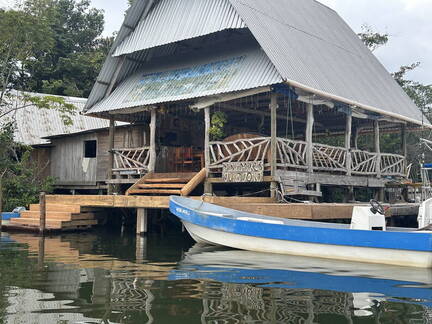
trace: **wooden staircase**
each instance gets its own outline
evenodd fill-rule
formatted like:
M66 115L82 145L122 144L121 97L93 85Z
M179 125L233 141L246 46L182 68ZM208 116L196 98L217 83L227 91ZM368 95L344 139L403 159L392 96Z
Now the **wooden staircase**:
M157 195L161 196L168 195L174 195L187 196L200 184L206 179L206 169L203 169L199 172L177 173L150 173L143 177L129 189L127 190L126 195Z
M46 230L76 230L87 229L98 224L96 210L91 208L83 207L79 205L55 204L51 204L47 203L46 208ZM24 211L20 213L21 218L12 218L10 221L9 226L19 228L24 228L36 230L39 228L40 222L40 208L39 204L32 204L29 211Z

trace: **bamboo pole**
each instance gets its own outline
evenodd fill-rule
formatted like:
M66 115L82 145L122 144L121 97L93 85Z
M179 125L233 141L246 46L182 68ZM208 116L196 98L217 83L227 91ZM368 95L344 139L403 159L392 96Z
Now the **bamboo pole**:
M209 176L210 164L210 129L211 125L210 114L210 107L206 107L204 110L205 133L204 144L204 156L205 162L206 176L207 180ZM212 184L208 181L206 180L204 184L204 193L207 194L212 194Z
M351 111L346 117L345 141L346 157L346 163L347 175L350 176L351 174L351 144L352 124L352 116Z
M407 132L406 128L407 128L405 124L403 124L401 130L401 150L402 154L406 159L407 157Z
M114 153L113 148L114 150L115 130L115 121L112 117L110 120L109 131L109 137L108 142L109 148L108 167L107 178L109 181L113 179L114 157ZM108 195L111 195L113 191L113 187L112 184L108 184Z
M40 209L40 226L39 230L42 235L45 233L46 229L46 194L45 192L41 192L40 195L39 203Z
M377 168L376 166L377 176L379 178L381 178L381 160L380 141L380 133L379 122L380 121L376 120L374 122L374 143L375 151L377 154Z
M155 109L154 108L151 112L150 133L150 151L149 168L149 172L151 173L155 171L156 159L156 122L157 114Z
M272 199L276 197L277 184L279 184L274 180L276 179L277 165L277 110L278 106L277 101L278 98L276 93L271 93L270 103L271 117L271 162L270 160L271 166L271 174L272 180L270 190Z
M306 133L305 140L307 144L306 145L306 159L308 170L309 173L313 173L313 132L314 118L313 105L311 104L307 104L306 107L307 116Z
M3 212L3 188L2 183L3 177L5 173L4 171L3 174L0 175L0 232L2 228L2 217L1 213Z

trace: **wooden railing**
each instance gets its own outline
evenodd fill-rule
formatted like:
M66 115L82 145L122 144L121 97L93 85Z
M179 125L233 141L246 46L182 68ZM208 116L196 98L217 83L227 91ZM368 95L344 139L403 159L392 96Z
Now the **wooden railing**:
M270 143L271 139L266 137L256 137L258 138L244 139L240 139L228 142L210 142L210 171L217 172L221 170L223 166L223 163L230 162L240 162L249 161L260 162L262 161L265 166L269 166L270 150Z
M114 154L114 165L113 172L133 172L141 174L148 172L148 168L150 160L150 147L144 147L140 148L131 148L113 149L112 151Z
M380 154L357 150L351 150L350 155L346 149L342 147L336 147L322 144L314 143L312 147L312 166L314 171L334 172L357 175L382 176L405 176L406 172L406 160L402 155L381 153ZM210 142L210 172L220 172L225 162L229 162L262 161L267 168L270 165L271 159L270 145L271 141L271 137L257 137L259 138L241 139L229 142ZM304 141L297 141L281 138L277 138L277 168L286 170L289 169L308 170L306 155L307 151L307 143Z
M406 161L405 157L401 155L391 154L383 154L385 153L381 154L381 160L380 162L381 172L383 175L392 176L406 176L406 170L407 168Z
M277 168L292 168L307 169L306 154L306 149L307 145L306 142L289 140L289 139L278 138L277 153Z
M341 171L346 172L347 170L346 159L347 155L347 151L345 148L337 147L321 144L313 144L313 169L319 171Z
M376 175L378 172L377 168L378 154L359 150L351 150L352 170L352 174L357 175Z

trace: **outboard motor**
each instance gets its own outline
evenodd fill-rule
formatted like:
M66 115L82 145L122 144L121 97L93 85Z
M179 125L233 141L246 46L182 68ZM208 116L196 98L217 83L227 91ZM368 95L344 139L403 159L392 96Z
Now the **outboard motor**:
M418 223L418 228L421 229L425 228L432 224L432 209L431 211L432 205L432 198L430 198L422 203L419 208L418 219L417 217Z
M371 207L365 206L354 206L350 228L357 230L379 230L386 231L386 227L385 210L381 204L375 200L370 200Z

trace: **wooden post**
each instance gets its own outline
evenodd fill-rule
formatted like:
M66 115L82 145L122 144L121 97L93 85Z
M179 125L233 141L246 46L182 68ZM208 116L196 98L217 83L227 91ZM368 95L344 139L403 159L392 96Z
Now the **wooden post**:
M204 142L204 156L206 172L206 177L208 180L210 168L210 129L211 125L210 114L210 107L205 107L204 110L205 133ZM204 193L207 194L212 194L213 192L212 188L212 184L208 181L206 180L204 184Z
M314 118L313 105L311 104L307 104L306 107L307 116L306 133L305 139L306 143L306 160L309 174L313 172L313 132Z
M44 269L44 265L45 249L45 238L46 237L43 236L39 237L38 246L38 267L40 270Z
M113 118L110 119L109 132L109 141L108 139L109 148L108 171L107 175L108 181L112 180L113 178L114 159L114 155L113 148L114 150L115 129L115 122ZM111 195L113 192L113 186L112 184L108 184L108 195Z
M349 112L346 117L345 141L346 159L346 163L347 175L351 177L351 144L352 124L352 116L351 112Z
M148 210L144 208L137 208L137 219L136 234L138 235L142 235L146 233L147 233L148 215Z
M1 233L2 225L2 217L1 213L3 212L3 193L2 180L5 173L4 171L4 173L0 175L0 231Z
M401 130L401 152L404 157L407 158L407 137L406 126L407 125L403 124Z
M150 133L150 151L149 168L149 172L155 172L156 158L156 110L152 108L151 112Z
M270 190L271 196L272 198L276 198L278 181L276 181L277 165L277 111L278 105L277 101L278 97L276 93L271 93L270 101L271 119L271 162L270 160L271 166L271 178L272 178Z
M41 192L40 195L39 205L40 209L40 226L39 230L42 235L45 233L46 229L46 194L45 192Z
M379 122L380 121L376 120L374 122L374 141L375 151L377 154L377 167L376 165L377 177L380 178L381 178L381 160L380 141L380 133Z

